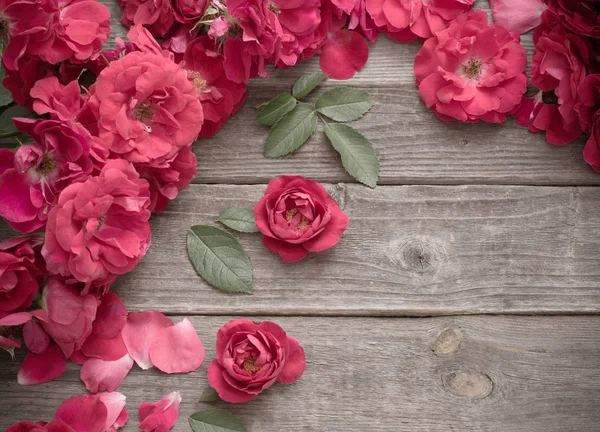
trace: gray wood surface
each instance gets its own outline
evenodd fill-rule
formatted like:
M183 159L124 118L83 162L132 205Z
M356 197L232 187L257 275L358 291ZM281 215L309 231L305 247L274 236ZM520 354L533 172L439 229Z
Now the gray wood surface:
M304 376L291 386L276 385L250 403L238 405L218 404L243 418L252 432L317 431L497 431L506 432L537 431L597 431L600 423L600 317L491 317L482 316L419 319L321 318L274 318L289 334L298 338L306 350L308 365ZM209 362L214 358L215 333L230 317L192 317L193 322L207 350L207 357L201 368L191 374L169 376L153 371L142 371L136 367L119 389L127 396L131 419L125 431L135 431L138 423L137 408L142 401L154 401L172 391L180 391L183 398L182 412L175 432L188 432L187 416L210 405L198 403L200 395L207 386L206 373ZM70 365L66 374L55 382L30 388L19 386L14 379L19 363L0 359L0 396L1 404L0 429L20 419L39 420L49 418L63 399L86 391L78 378L78 366Z
M236 405L216 404L244 418L250 432L341 431L468 431L531 432L600 431L600 187L600 177L581 160L583 141L561 148L546 144L543 134L531 134L511 120L502 125L442 123L423 106L414 83L412 61L421 44L395 44L383 36L371 47L369 63L348 85L368 90L378 101L372 112L353 125L374 143L382 163L381 184L375 191L352 183L320 132L288 159L268 160L261 155L266 129L255 123L255 105L289 89L299 75L319 69L316 59L273 74L269 80L251 80L247 105L213 138L197 142L198 172L195 183L163 212L152 217L153 246L138 268L118 280L114 287L131 311L158 309L171 315L185 315L192 320L208 351L204 365L192 374L171 376L135 368L118 390L127 395L131 420L124 432L137 430L137 407L178 389L184 398L177 432L189 431L186 416L208 406L196 402L207 385L206 370L214 354L215 331L233 316L270 316L303 344L309 365L303 379L291 386L278 385L251 403ZM261 235L239 235L255 269L255 295L229 296L211 288L195 274L186 256L185 237L190 225L212 223L220 211L231 206L254 206L270 179L280 174L301 174L324 183L350 218L349 228L336 248L288 266L261 245ZM63 399L86 392L74 363L59 380L34 387L19 387L15 377L24 352L20 352L15 361L0 354L0 430L19 420L49 420ZM103 0L112 12L112 36L127 34L118 23L121 13L115 0ZM0 240L15 234L0 221ZM532 41L528 34L522 40L531 57ZM475 7L490 10L486 0L478 0ZM415 320L406 316L435 316ZM324 88L340 85L332 80Z
M489 313L600 313L600 211L600 189L587 187L433 186L378 187L375 191L359 185L328 185L329 189L350 219L349 227L337 247L292 265L284 265L278 257L263 246L260 233L239 235L254 266L255 292L253 296L227 295L208 286L194 271L187 258L186 233L191 225L213 223L220 211L233 206L253 206L263 194L265 186L217 185L193 185L164 211L152 217L153 244L143 261L134 271L118 279L115 289L133 311L158 307L171 313L221 314L350 315L435 315Z

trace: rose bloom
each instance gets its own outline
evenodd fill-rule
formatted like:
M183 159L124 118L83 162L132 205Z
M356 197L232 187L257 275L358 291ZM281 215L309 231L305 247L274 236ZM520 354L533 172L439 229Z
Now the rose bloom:
M188 146L196 139L202 127L203 115L196 88L187 78L187 73L170 59L157 54L132 52L113 62L100 73L96 82L91 88L92 93L88 102L89 107L98 120L98 130L99 136L115 156L134 162L159 164L174 157L180 148Z
M579 102L578 89L583 82L587 74L586 65L589 61L590 50L586 41L578 36L566 30L563 26L556 22L551 12L547 11L542 15L542 24L534 32L535 49L533 54L531 74L532 84L543 92L542 97L544 104L535 115L532 125L535 130L545 130L548 142L557 145L563 145L571 142L581 135L580 116L575 107ZM584 123L590 119L583 119Z
M276 382L291 384L301 377L306 367L305 352L296 339L287 335L281 327L271 321L257 323L244 319L235 319L226 324L217 332L216 353L216 359L211 362L208 371L208 384L216 390L220 398L227 402L234 403L240 403L249 401Z
M527 61L524 48L520 45L518 35L509 33L504 28L494 24L488 24L487 14L483 11L475 11L458 17L448 29L427 40L415 58L414 69L420 95L426 106L433 109L436 115L443 121L457 120L468 123L483 121L495 123L502 123L508 114L519 105L527 85L527 78L524 72Z
M581 36L586 36L594 38L600 38L600 10L597 0L545 0L549 10L568 28L572 31Z
M200 20L204 15L209 3L208 0L174 0L173 3L175 19L181 23L194 23Z
M237 83L246 83L249 79L257 76L264 77L268 76L266 68L267 64L276 63L278 59L277 54L280 48L283 30L276 13L277 9L269 6L268 0L227 0L227 8L232 20L228 27L223 49L225 61L224 66L228 79Z
M30 307L37 294L42 282L43 270L39 258L39 246L42 240L31 237L18 237L0 242L0 319L3 314L23 311Z
M409 42L419 37L425 39L429 38L446 29L453 20L470 10L475 0L366 0L366 8L376 25L390 38L399 42Z
M172 0L118 0L123 12L121 22L124 26L129 27L135 24L143 25L155 36L161 37L168 33L172 26L174 21L174 14Z
M5 149L0 149L3 161L0 165L0 215L15 229L24 232L32 232L38 230L44 226L49 211L59 193L69 184L86 178L93 171L93 163L89 153L90 146L85 137L66 123L52 120L23 118L13 120L19 130L28 134L33 138L34 143L20 146L15 155Z
M30 94L33 99L33 110L39 115L49 114L51 118L66 121L73 121L84 102L79 84L77 80L72 81L66 86L60 83L57 77L49 76L36 82L31 90Z
M337 203L320 184L300 176L283 176L269 181L265 194L255 207L254 211L257 227L265 235L263 242L266 247L279 255L284 262L291 263L302 260L310 252L320 252L330 248L337 244L348 224L348 218L340 209Z
M132 165L124 160L110 160L97 177L90 177L86 181L72 184L62 191L55 206L49 213L42 253L50 272L84 283L87 292L93 286L106 290L118 275L131 271L145 254L150 244L151 236L148 220L150 216L150 197L148 181L141 179Z
M214 51L214 41L206 36L200 36L192 41L186 48L183 59L184 68L188 71L188 77L197 89L204 115L204 122L199 137L209 137L215 135L229 118L241 108L246 98L246 85L242 83L237 83L227 78L224 68L224 56Z

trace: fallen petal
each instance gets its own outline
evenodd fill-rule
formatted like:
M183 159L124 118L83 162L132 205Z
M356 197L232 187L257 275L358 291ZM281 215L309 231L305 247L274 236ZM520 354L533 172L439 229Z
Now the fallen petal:
M104 339L111 339L118 335L126 324L128 311L123 302L116 294L109 292L102 298L102 302L98 308L95 321L93 323L93 334Z
M108 410L106 405L100 398L95 395L88 395L86 394L72 397L64 401L58 408L55 413L55 419L59 419L63 421L73 428L77 432L105 432L108 418Z
M95 396L106 405L107 411L106 421L102 430L109 431L115 431L125 425L129 418L127 410L125 409L126 401L126 397L122 394L118 392L108 392L99 394Z
M150 348L150 357L152 362L157 368L166 373L187 373L196 370L202 363L205 356L205 352L202 343L195 330L192 324L187 318L172 326L161 329L156 335Z
M25 344L30 351L35 354L43 354L47 349L50 343L50 338L47 334L43 328L38 322L32 320L25 323L23 330L23 336Z
M368 59L369 47L363 36L355 32L347 30L341 30L329 38L323 49L320 59L320 65L323 72L331 78L341 80L349 79L364 67Z
M154 403L142 402L139 408L138 413L140 421L139 429L148 432L167 432L174 427L178 419L180 411L181 397L178 392L173 392Z
M490 6L492 10L493 19L494 23L504 27L511 32L515 32L520 34L525 33L541 24L541 15L547 8L543 0L490 0Z
M48 347L43 354L36 354L32 352L28 352L17 374L17 380L20 385L31 385L43 383L51 381L63 374L66 368L67 360L60 348L56 344L52 343Z
M115 361L107 361L96 358L90 358L84 363L80 371L80 377L88 390L92 393L96 393L99 391L107 391L111 392L117 389L129 372L133 366L133 359L127 354L120 359Z
M163 314L157 311L148 311L150 312L132 313L128 316L127 321L121 333L126 347L129 354L138 365L142 369L146 370L153 367L149 353L150 347L157 332L162 329L173 325L173 322Z

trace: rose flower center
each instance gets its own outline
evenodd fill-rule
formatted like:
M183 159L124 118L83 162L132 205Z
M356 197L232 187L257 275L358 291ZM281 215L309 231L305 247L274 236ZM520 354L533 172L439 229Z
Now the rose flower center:
M275 4L271 3L268 4L268 9L274 13L276 14L280 14L281 13L281 9Z
M477 79L481 75L483 63L481 59L473 58L469 60L469 61L462 65L462 71L463 75L471 79Z
M153 114L152 107L145 103L138 103L134 108L132 112L133 118L141 122L144 122L152 119Z
M243 34L243 30L240 25L236 22L229 24L227 35L227 36L231 38L241 38Z
M286 211L285 216L286 222L290 225L291 225L296 215L299 211L298 208L293 208L291 209ZM310 222L304 215L302 215L300 220L296 227L297 230L300 230L307 226L311 224L311 220Z
M261 370L262 366L256 366L255 363L258 358L259 357L251 356L245 359L242 366L246 371L253 374Z
M203 91L207 86L207 80L203 79L200 73L196 71L192 71L192 80L194 84L198 91L199 92Z
M50 157L46 156L42 161L35 169L36 172L40 175L45 177L53 173L56 168L56 164L55 160Z

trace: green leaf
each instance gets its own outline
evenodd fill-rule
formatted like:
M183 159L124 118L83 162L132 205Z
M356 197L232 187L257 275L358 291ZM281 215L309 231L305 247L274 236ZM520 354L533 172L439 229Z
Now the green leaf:
M252 208L242 207L232 207L221 212L217 220L217 221L234 230L241 232L250 233L259 232L255 224L254 211Z
M5 77L5 70L1 62L0 63L0 106L5 106L13 102L13 99L11 94L9 90L5 88L3 84L2 85L2 81Z
M191 415L188 420L191 428L194 432L246 432L246 428L242 421L238 418L233 416L230 412L218 409L208 409L210 410L201 411Z
M20 134L13 122L12 119L18 117L23 117L34 118L38 115L34 113L23 107L16 105L10 107L0 114L0 138L5 138L13 136Z
M209 403L210 402L216 402L221 400L216 390L215 390L211 387L207 387L203 392L200 398L199 402Z
M294 109L283 117L270 131L265 144L264 155L269 158L275 158L284 156L296 150L309 139L316 129L317 125L317 114L312 105L302 103L298 103Z
M264 105L259 108L256 119L259 124L270 127L275 125L283 116L294 109L298 101L288 93L282 93Z
M350 88L342 88L344 87L330 90L320 96L315 104L318 112L336 121L345 122L356 120L363 116L366 112L370 110L374 104L373 100L367 92L361 90Z
M324 74L319 72L314 72L316 73L307 74L300 77L295 83L293 87L292 94L295 98L300 99L304 98L308 95L328 77Z
M324 129L326 134L334 148L341 156L342 163L347 172L360 182L372 188L376 187L378 179L380 166L378 158L370 142L361 134L349 126L344 124L326 124Z
M218 228L206 225L192 226L188 233L187 240L188 256L197 273L211 285L216 288L229 293L245 293L249 294L253 293L252 282L252 266L245 251L237 239L228 232Z

